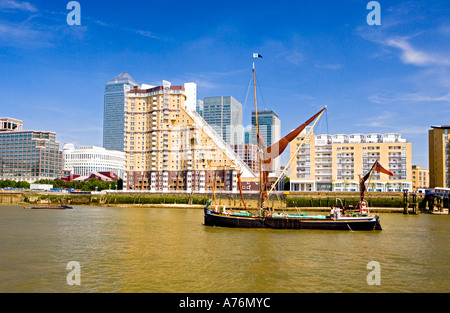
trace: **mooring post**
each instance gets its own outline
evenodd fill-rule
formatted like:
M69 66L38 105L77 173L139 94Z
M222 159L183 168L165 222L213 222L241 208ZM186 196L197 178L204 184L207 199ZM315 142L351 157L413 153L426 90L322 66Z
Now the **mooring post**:
M405 189L403 193L403 197L404 203L403 202L404 207L404 211L403 214L408 214L408 191L406 190Z
M413 214L418 214L418 204L417 197L416 193L413 193L412 196L413 202L412 200L413 204Z

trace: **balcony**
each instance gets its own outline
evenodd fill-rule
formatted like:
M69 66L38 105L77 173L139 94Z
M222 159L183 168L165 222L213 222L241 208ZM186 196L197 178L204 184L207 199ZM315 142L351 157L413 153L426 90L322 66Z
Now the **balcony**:
M330 154L316 154L315 158L318 159L332 159L332 155Z
M331 178L332 174L331 172L317 172L316 170L315 174L316 176L329 177Z
M354 163L354 159L342 160L338 159L337 162L337 164L352 164Z
M318 163L319 165L322 164L332 164L332 160L330 159L331 160L322 159L324 160L316 161L315 162L316 166Z

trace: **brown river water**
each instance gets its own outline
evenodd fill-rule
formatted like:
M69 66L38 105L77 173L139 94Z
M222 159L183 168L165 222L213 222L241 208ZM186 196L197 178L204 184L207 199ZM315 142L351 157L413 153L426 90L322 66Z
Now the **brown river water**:
M76 206L71 210L31 210L18 206L0 206L0 292L45 292L85 292L204 293L272 293L339 292L450 292L450 215L441 216L421 214L416 216L393 213L380 214L383 231L359 232L339 231L247 229L232 229L203 226L203 210L164 208L123 208L84 206ZM369 267L375 262L379 267Z

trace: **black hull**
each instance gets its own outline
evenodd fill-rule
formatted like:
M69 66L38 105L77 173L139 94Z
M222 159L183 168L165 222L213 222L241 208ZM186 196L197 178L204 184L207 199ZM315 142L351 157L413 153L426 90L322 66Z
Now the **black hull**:
M35 209L33 210L42 209L46 209L57 210L61 210L72 209L72 207L68 206L35 206L37 207L32 207L29 209ZM25 208L27 208L26 206Z
M221 215L207 210L205 210L205 225L210 226L224 227L247 228L268 228L265 224L263 219L259 217L237 217Z
M219 214L205 209L205 220L204 224L208 226L239 228L259 228L282 229L305 229L328 230L366 231L377 230L381 230L381 226L377 218L365 218L347 219L343 218L336 220L329 218L324 219L306 218L290 218L268 217L242 217Z

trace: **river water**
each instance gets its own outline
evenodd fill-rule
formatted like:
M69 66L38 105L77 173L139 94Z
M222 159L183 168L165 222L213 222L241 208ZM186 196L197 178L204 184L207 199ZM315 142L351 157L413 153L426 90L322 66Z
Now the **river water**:
M124 208L75 206L73 210L26 210L21 206L0 206L0 292L92 292L227 293L377 292L450 292L450 216L422 215L415 216L392 213L381 214L382 231L362 232L340 231L246 229L232 229L203 226L203 210L196 209L150 208ZM79 266L67 268L68 263L73 261ZM369 262L377 262L377 267L368 267Z

